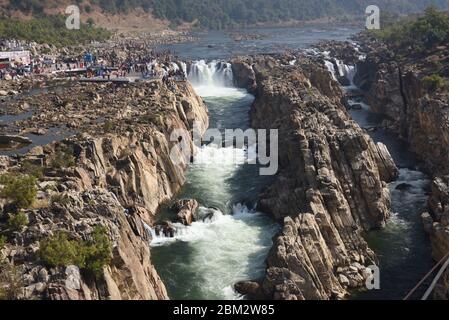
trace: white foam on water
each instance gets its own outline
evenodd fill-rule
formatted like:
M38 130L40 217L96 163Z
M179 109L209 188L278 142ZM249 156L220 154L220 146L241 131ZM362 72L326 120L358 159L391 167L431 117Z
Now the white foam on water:
M235 99L239 99L248 96L248 92L244 89L242 89L231 87L223 87L212 85L193 85L195 92L199 95L204 98L208 98L215 97L219 98L223 97Z
M336 81L337 81L336 72L335 68L333 63L327 60L325 60L325 64L328 70L331 74L333 79Z
M177 223L173 224L174 232L174 237L156 236L155 231L149 228L152 237L151 246L155 247L168 246L181 242L188 246L192 258L187 261L189 270L198 275L201 283L198 287L202 297L218 299L242 299L234 290L233 286L237 281L261 278L265 269L265 260L272 243L272 238L278 230L279 225L265 215L250 209L242 204L233 205L232 214L226 214L217 209L201 207L198 211L196 219L190 227ZM207 198L226 206L233 197L232 185L229 181L247 160L256 158L256 145L240 149L232 147L224 148L211 144L199 148L194 156L188 175L190 184L201 186L200 190L207 192ZM216 61L207 63L203 61L197 61L192 64L189 71L188 78L199 95L205 98L218 99L223 106L230 105L240 99L250 96L247 91L233 87L232 66L228 63Z
M348 79L350 83L350 88L356 88L353 81L357 71L355 66L347 65L344 62L337 59L335 59L340 77L344 77Z
M231 64L223 61L219 61L215 60L210 62L206 62L205 60L201 60L193 62L188 73L188 78L191 83L195 86L200 86L202 85L220 87L233 87L233 73Z
M229 166L235 166L244 165L246 158L246 153L245 149L241 149L230 147L225 148L216 146L214 144L201 147L194 156L193 163L194 166L212 166L214 170L223 171L229 171Z
M241 280L247 280L263 274L264 270L264 261L272 244L272 238L278 230L277 224L270 222L265 215L251 210L245 206L239 204L234 206L232 215L225 215L219 210L200 208L200 211L213 211L213 217L205 221L194 222L191 226L187 227L180 224L174 224L175 232L175 238L169 238L161 236L152 238L151 247L169 245L178 241L188 242L195 252L191 267L202 275L204 282L201 286L204 296L213 296L231 300L241 298L232 288L233 284ZM154 230L149 231L154 235Z
M205 98L209 98L214 97L219 98L240 99L249 96L248 92L244 89L236 88L234 85L234 78L231 64L223 61L216 61L206 62L205 60L201 60L192 63L188 72L188 80L193 86L197 94Z
M399 245L405 253L409 252L409 248L413 246L413 239L410 234L410 233L414 227L412 221L408 221L399 214L399 211L404 212L408 211L412 212L421 206L426 202L428 197L424 189L430 184L429 178L424 172L412 170L405 168L399 169L399 179L389 185L393 204L393 214L386 227L385 232L395 234L400 234L401 238L397 240ZM398 185L406 184L406 188L402 190L397 189Z

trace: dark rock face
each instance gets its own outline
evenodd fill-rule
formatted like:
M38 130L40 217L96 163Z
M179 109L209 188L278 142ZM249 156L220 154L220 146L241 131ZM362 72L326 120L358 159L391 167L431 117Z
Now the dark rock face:
M265 297L272 299L338 299L345 296L349 289L362 287L369 273L368 266L376 261L375 255L368 247L362 236L363 232L383 227L390 214L389 208L390 202L388 189L386 183L397 176L397 170L386 148L375 144L371 139L347 114L343 105L341 91L321 64L301 56L298 67L284 67L271 57L256 57L253 64L257 82L257 98L251 109L252 124L254 128L279 129L279 159L281 168L275 183L262 194L259 203L259 209L272 215L283 223L283 229L277 237L268 257L266 275L260 283ZM249 293L258 292L258 287L251 283ZM247 286L240 285L240 293Z

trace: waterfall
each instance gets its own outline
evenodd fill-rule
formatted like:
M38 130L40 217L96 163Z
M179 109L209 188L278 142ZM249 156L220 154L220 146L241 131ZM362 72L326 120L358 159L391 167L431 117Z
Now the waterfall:
M328 70L331 74L333 79L337 80L340 78L345 78L349 81L350 85L347 87L355 87L354 82L353 82L357 71L355 66L347 65L342 61L338 59L334 58L334 62L331 61L326 59L325 64ZM326 58L326 54L322 54L325 56ZM334 67L336 66L337 68Z
M327 60L325 60L325 64L328 69L328 70L331 74L333 79L336 81L337 81L337 78L335 68L333 63Z
M181 68L184 73L185 77L186 76L188 75L187 68L187 64L185 62L181 61L182 62L179 62Z
M346 65L344 62L337 59L335 59L336 64L338 69L339 76L347 78L350 82L351 86L353 86L353 80L356 73L356 67L354 66Z
M194 62L191 66L188 75L188 80L195 86L203 86L226 87L233 87L233 75L232 68L231 64L226 62L220 61L212 61L208 63L204 60Z

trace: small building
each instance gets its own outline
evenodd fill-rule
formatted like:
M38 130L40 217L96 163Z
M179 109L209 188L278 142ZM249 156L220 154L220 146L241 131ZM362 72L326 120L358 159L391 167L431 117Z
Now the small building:
M31 56L29 51L7 51L3 52L0 52L0 64L1 64L5 65L6 61L10 62L7 64L18 64L27 65L31 64Z

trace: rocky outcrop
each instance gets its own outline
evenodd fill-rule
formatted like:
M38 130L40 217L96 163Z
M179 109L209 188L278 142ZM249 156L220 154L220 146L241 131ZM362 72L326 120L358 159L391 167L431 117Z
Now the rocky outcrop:
M199 206L198 202L195 200L191 199L189 200L178 200L172 207L172 209L177 211L177 221L183 224L183 225L190 226L195 220L195 218L196 212Z
M370 46L366 60L357 62L357 74L354 80L359 87L365 90L365 99L374 112L383 114L392 121L396 132L410 143L411 148L425 163L426 169L436 175L449 173L449 155L441 145L447 145L449 140L448 111L448 98L446 92L430 92L424 87L422 79L432 71L422 66L414 64L410 61L399 63L387 48L380 46Z
M436 260L442 259L449 251L448 225L446 215L446 207L448 203L447 184L447 176L449 172L449 155L447 151L449 144L449 113L447 88L429 88L424 85L424 77L440 72L441 66L447 65L447 47L430 48L428 52L403 54L399 56L385 44L369 39L362 35L359 40L367 53L366 59L357 62L357 74L354 80L356 84L364 90L366 99L374 111L385 115L393 125L391 127L403 138L409 142L411 148L423 162L426 169L434 178L431 195L429 201L429 212L423 213L423 221L432 241L433 255ZM437 298L448 298L449 286L449 271L435 292ZM405 48L395 48L400 50Z
M23 289L17 298L22 299L81 300L105 300L168 299L165 287L151 263L149 245L149 237L138 216L127 214L123 206L119 203L111 192L103 189L93 189L89 191L67 191L63 194L66 200L64 204L54 203L51 207L27 212L30 222L23 232L11 235L8 240L11 244L5 251L7 259L20 269L23 279ZM60 268L49 268L41 260L38 253L39 241L65 229L72 238L87 239L95 226L101 226L106 228L113 246L111 261L110 265L104 267L102 277L98 279L84 275L76 265Z
M391 157L385 147L376 145L366 133L349 117L340 101L342 96L337 84L321 64L301 56L296 67L283 66L271 57L258 57L253 64L257 81L257 98L251 110L253 128L279 129L279 149L280 170L276 182L261 195L259 209L272 215L283 223L282 231L278 234L268 257L266 274L257 287L254 283L241 283L235 287L243 292L248 288L251 294L259 295L261 290L265 297L277 299L339 299L344 297L350 289L361 288L370 274L369 266L376 262L376 257L368 247L362 236L364 232L383 227L390 214L389 208L390 202L387 182L397 176L397 170ZM311 81L309 74L315 74L315 79Z
M255 74L251 64L251 58L245 57L236 57L231 61L234 78L235 85L240 88L245 88L249 92L253 94L256 92L256 87L257 87Z
M172 139L171 134L174 129L190 132L196 120L203 131L208 125L207 108L188 83L177 83L176 93L170 90L161 83L131 85L121 89L119 94L129 95L128 101L139 104L124 118L124 113L109 113L120 118L116 126L107 130L95 130L99 127L85 127L85 132L66 140L42 147L34 148L28 155L21 157L17 163L4 161L7 171L18 171L24 161L41 163L44 167L44 173L38 184L38 199L33 208L22 211L28 216L29 224L20 232L9 233L6 229L7 243L2 252L4 261L18 270L25 281L17 299L69 299L73 300L108 299L169 299L165 287L151 263L149 226L154 225L154 217L160 205L169 200L177 193L185 181L185 170L193 150L193 143L189 135ZM52 267L40 259L39 250L41 241L62 231L72 240L87 241L96 226L103 226L112 245L111 262L103 267L101 276L95 277L76 266ZM115 106L98 103L96 112L103 112L102 108L114 110ZM8 202L2 201L4 213L9 206ZM106 101L109 97L100 95L97 101ZM188 148L178 148L182 142ZM0 218L0 228L5 229Z
M429 234L432 242L433 256L436 261L439 261L448 255L449 251L449 176L443 176L435 179L432 184L432 192L429 201L429 212L423 213L422 217L426 232ZM437 299L449 300L449 271L446 271L442 279L435 288L434 297Z

